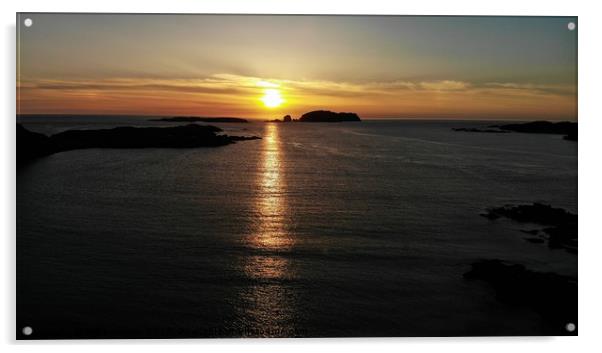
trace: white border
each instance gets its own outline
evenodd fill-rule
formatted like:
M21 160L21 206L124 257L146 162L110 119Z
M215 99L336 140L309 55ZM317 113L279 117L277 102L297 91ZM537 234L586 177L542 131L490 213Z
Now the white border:
M405 350L423 352L507 352L511 350L543 350L547 352L602 351L598 336L602 330L600 269L601 271L602 232L598 223L601 175L602 147L600 143L602 131L602 116L599 106L602 100L601 53L601 7L593 1L530 1L520 0L486 1L467 0L437 1L430 0L406 1L365 0L352 3L348 0L293 1L277 0L226 0L210 2L197 0L160 1L148 0L134 1L114 0L100 0L93 2L70 0L23 0L18 2L4 0L1 11L3 50L1 56L4 82L0 88L4 115L1 119L2 170L0 223L4 228L0 247L3 252L0 290L1 304L0 336L5 352L37 351L50 352L78 352L84 349L94 352L114 351L119 352L133 349L143 349L145 353L167 351L199 352L199 350L268 352L320 350L348 352L362 352L367 350L392 351ZM14 342L14 315L15 191L14 153L15 131L15 14L17 12L80 12L217 13L379 14L422 15L534 15L579 16L579 122L580 126L579 147L579 228L580 232L579 275L580 304L579 319L579 337L539 338L415 338L347 339L195 340L91 341Z

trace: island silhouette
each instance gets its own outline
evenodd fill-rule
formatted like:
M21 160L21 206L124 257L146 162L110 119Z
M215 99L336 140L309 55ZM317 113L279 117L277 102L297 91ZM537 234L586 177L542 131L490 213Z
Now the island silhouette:
M289 114L285 115L282 119L278 119L266 120L268 122L274 122L278 123L285 122L285 123L290 122L357 122L361 121L361 120L357 113L347 112L336 112L325 110L316 110L310 112L304 113L301 117L297 119L293 119Z
M362 121L356 113L346 112L340 112L338 113L330 111L324 110L316 110L304 114L297 120L300 122L347 122L345 121L353 122L357 122Z
M498 133L518 132L523 133L546 134L556 134L565 135L564 139L572 141L577 141L578 133L578 124L575 122L570 122L566 121L560 122L538 121L531 122L496 125L491 125L486 128L478 128L460 127L452 128L452 130L462 132Z
M260 139L256 136L230 136L226 134L217 134L224 130L214 126L193 124L171 127L119 127L108 129L84 130L69 130L49 136L27 130L22 124L17 124L17 162L21 163L39 157L70 150L92 148L177 148L217 147L235 143L237 141Z

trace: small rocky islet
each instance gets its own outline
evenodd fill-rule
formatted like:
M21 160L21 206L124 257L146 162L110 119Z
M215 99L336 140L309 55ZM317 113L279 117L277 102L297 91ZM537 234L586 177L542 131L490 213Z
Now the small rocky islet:
M297 119L293 119L290 115L286 115L281 119L266 120L269 122L282 123L295 122L326 122L330 123L347 122L360 122L361 120L359 116L355 113L349 112L334 112L326 110L317 110L306 113L302 115Z

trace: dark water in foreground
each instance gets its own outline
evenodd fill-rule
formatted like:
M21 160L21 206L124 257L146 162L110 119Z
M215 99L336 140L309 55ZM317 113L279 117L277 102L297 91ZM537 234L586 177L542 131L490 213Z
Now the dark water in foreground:
M333 124L216 124L234 135L260 135L264 138L219 148L114 150L89 149L65 152L42 158L17 171L18 327L33 326L35 337L169 337L486 335L541 334L545 323L530 308L505 305L496 300L494 291L485 283L461 278L474 260L496 258L527 265L531 269L577 276L577 255L524 241L523 225L501 220L492 222L478 215L487 207L540 201L577 213L577 144L553 135L464 133L451 131L451 127L487 125L491 123L447 122L364 122ZM25 124L31 130L49 132L82 126L67 124ZM89 123L89 129L103 126Z

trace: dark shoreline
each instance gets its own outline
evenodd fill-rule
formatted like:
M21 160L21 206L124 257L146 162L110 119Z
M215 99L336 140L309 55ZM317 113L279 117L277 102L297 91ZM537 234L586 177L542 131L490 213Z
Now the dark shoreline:
M17 163L22 163L32 159L70 150L93 148L113 148L117 149L138 148L182 148L215 147L223 146L241 141L259 139L257 136L231 136L224 134L218 134L222 129L214 126L193 124L171 127L119 127L108 129L86 130L69 130L49 136L27 130L22 124L17 124Z
M532 236L524 240L534 243L543 243L547 242L548 246L553 249L564 249L570 253L576 254L578 250L578 216L560 208L554 208L549 205L538 203L534 203L530 205L507 205L500 207L489 208L486 213L480 215L492 221L502 218L506 218L519 223L540 225L540 229L521 230L522 233Z
M452 128L452 130L460 132L494 133L505 133L514 132L538 134L556 134L565 135L564 140L577 141L578 137L578 123L576 122L563 121L559 122L539 121L532 121L532 122L495 125L490 125L485 128L478 128L462 127Z
M509 262L499 259L481 259L470 264L471 269L463 274L465 280L486 282L495 292L495 298L499 301L518 308L528 308L542 317L544 334L551 335L578 335L576 327L578 315L577 308L578 282L576 276L566 276L551 272L543 272L532 270L521 264ZM506 218L514 222L542 226L542 229L520 230L524 234L530 234L531 238L523 239L534 244L547 242L550 249L562 248L573 254L577 254L577 215L560 208L554 208L549 205L537 203L522 205L508 205L488 208L481 216L493 221L502 218ZM569 329L569 324L575 325L573 330Z

